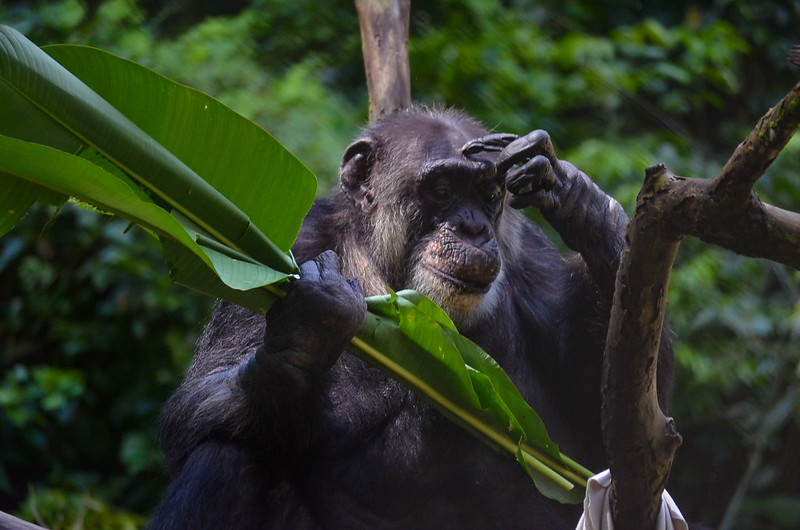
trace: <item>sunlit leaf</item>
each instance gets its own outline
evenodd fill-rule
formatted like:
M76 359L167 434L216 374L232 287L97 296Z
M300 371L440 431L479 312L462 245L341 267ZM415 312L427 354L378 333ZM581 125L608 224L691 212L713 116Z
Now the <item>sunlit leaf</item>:
M225 255L209 247L198 244L198 233L184 227L178 219L154 203L128 182L116 178L103 169L82 158L48 147L7 137L0 135L0 183L6 184L9 192L0 199L0 205L16 201L17 207L23 206L41 193L41 189L73 196L88 204L124 217L176 244L181 250L172 249L171 257L174 262L192 263L192 274L181 273L181 282L199 290L216 294L223 290L210 280L225 286L226 298L247 305L253 298L252 294L245 296L241 291L271 284L286 278L287 274L276 271L243 256ZM266 309L270 305L259 299L256 309ZM194 262L184 255L181 261L177 256L179 252L194 255ZM204 266L208 272L201 274L199 266ZM33 186L29 181L38 183Z
M180 160L201 175L203 179L232 202L283 251L288 251L296 236L303 218L315 196L316 181L312 173L274 138L260 127L206 94L174 82L143 66L100 50L83 46L59 45L44 47L45 51Z
M278 248L245 213L186 164L62 66L13 29L0 25L0 82L25 97L13 98L0 116L0 130L15 134L19 121L32 120L41 124L41 139L33 137L38 131L26 131L24 139L46 143L54 135L63 138L65 129L85 144L90 145L154 194L228 246L241 250L264 264L287 273L296 273L296 265L285 249ZM143 75L147 69L103 52L97 54L90 52L78 54L79 62L99 76L117 76L116 95L124 100L134 97L131 86L152 95L161 91L178 94L195 92L157 75ZM301 181L313 182L313 176L290 155L280 156L285 150L273 141L238 145L239 149L272 146L272 175L282 176L283 162L294 160L290 174ZM228 127L236 135L244 119L205 95L206 102L194 110L233 117L212 120L207 126L218 131ZM171 128L173 122L183 125L164 109L147 103L136 111L156 116L147 125L169 123L170 137L182 137ZM252 172L253 160L248 158L248 164L234 168L244 172L229 180L245 183L234 186L240 195L267 183L246 179ZM251 123L246 137L272 138ZM314 197L307 184L301 194L307 206ZM294 238L293 234L275 238L282 241ZM143 86L132 80L148 77ZM183 136L192 137L190 129L182 129ZM197 122L190 122L184 127L197 127ZM196 145L201 151L206 146Z

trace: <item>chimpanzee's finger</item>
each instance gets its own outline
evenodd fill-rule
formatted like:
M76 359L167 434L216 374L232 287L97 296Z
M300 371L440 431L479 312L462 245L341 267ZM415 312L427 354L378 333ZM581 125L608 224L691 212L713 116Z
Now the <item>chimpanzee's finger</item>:
M461 149L462 154L466 156L482 152L500 151L512 142L518 138L518 135L506 133L493 133L480 138L469 140Z
M549 160L543 155L536 155L521 166L508 171L506 175L506 188L513 194L521 194L530 192L539 189L557 189L560 187L552 166Z
M549 160L552 165L556 165L558 160L553 149L551 140L549 134L543 130L536 130L512 142L499 154L495 162L498 172L503 173L507 171L512 166L523 163L537 155L543 155Z
M549 190L540 189L531 192L517 195L511 195L509 198L509 206L515 209L522 209L526 207L533 207L543 209L551 209L557 207L558 199L556 194Z
M319 274L321 280L333 279L335 280L341 277L342 264L341 259L335 251L331 250L326 250L316 257L313 261L318 268Z

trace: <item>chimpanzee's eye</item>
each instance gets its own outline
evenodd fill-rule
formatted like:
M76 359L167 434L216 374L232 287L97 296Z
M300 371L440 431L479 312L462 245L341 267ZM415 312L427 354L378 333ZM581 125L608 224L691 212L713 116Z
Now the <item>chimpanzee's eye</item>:
M430 197L435 201L440 202L445 201L451 198L451 191L450 187L446 182L440 181L430 188Z
M482 191L483 198L488 204L493 206L500 199L502 192L501 186L495 184L491 184L486 186Z
M438 187L433 190L433 191L432 195L434 199L439 200L443 200L447 199L449 195L449 191L447 188L443 187Z

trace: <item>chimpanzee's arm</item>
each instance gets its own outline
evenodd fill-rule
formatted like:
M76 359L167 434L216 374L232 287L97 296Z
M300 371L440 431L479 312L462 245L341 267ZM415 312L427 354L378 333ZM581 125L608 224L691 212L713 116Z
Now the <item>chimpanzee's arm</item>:
M601 294L601 299L610 307L628 220L627 216L618 202L606 194L583 173L570 163L559 160L556 156L548 132L536 130L521 138L506 134L494 134L468 142L461 150L466 155L483 151L501 151L495 162L498 173L505 173L507 190L511 193L509 204L516 208L531 206L539 208L545 218L559 233L567 245L580 253L588 267L591 280ZM597 337L574 330L568 330L569 340L588 339L588 344L566 347L568 363L566 371L574 381L575 374L582 370L588 375L590 393L594 393L600 370L599 358L583 353L591 351L592 344L604 344L605 334L602 326ZM663 411L668 411L672 392L673 355L669 328L664 325L660 345L658 380L659 401ZM575 392L579 407L589 401ZM592 307L590 294L579 306ZM574 283L569 286L575 293L582 293L579 285ZM585 368L589 363L594 363L593 367Z
M304 448L310 426L321 405L326 373L363 322L367 308L356 280L346 280L341 276L339 257L330 251L302 265L300 279L292 284L286 297L275 304L266 317L266 332L261 336L260 317L231 305L219 309L206 330L186 379L167 405L162 422L162 438L172 471L177 471L194 448L206 440L241 441L269 454L279 455L286 462L291 461L291 454Z

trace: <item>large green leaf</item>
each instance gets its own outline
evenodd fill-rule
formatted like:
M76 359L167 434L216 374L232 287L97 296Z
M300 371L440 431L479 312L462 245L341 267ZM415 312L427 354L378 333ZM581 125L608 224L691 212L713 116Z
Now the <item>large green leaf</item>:
M0 211L3 215L0 218L0 236L6 233L19 221L38 198L40 194L41 187L26 181L15 178L9 174L0 173L0 188L3 192L0 196Z
M251 121L236 113L205 93L179 84L143 66L100 50L83 46L60 45L43 48L47 53L178 158L201 175L203 179L232 202L283 251L289 250L299 230L300 224L315 195L316 182L311 172L271 135Z
M20 109L30 105L24 97L6 84L0 82L0 132L5 135L20 139L34 141L38 139L43 143L66 151L75 152L80 148L81 142L51 118L41 112L29 113L20 112ZM18 179L8 175L0 174L0 186L3 192L0 198L0 237L8 232L24 215L34 202L45 202L51 194L47 189L30 182ZM52 199L47 202L59 202ZM62 197L62 202L67 197Z
M166 238L162 243L164 257L167 263L170 276L177 283L200 290L215 297L228 300L257 312L266 313L276 299L274 292L264 289L252 289L244 291L236 289L221 279L227 274L233 274L234 277L253 274L248 270L240 270L241 263L218 253L215 257L213 249L205 249L217 268L212 271L203 260L193 253L186 252L186 248ZM220 261L226 262L228 266L220 266ZM252 283L252 279L248 278L246 283Z
M169 262L174 265L169 271L184 284L236 302L260 311L267 311L275 296L258 288L273 284L287 278L287 274L275 271L244 256L220 252L224 246L215 248L184 219L171 214L154 203L131 182L120 179L85 159L49 147L0 135L0 182L5 192L0 199L0 207L10 206L24 212L36 198L50 192L73 196L85 203L124 217L161 236ZM0 218L12 219L19 217L7 215Z
M12 182L22 179L30 180L40 186L73 196L87 203L112 213L119 214L153 231L180 241L182 245L189 247L197 247L200 254L202 253L177 220L162 208L156 205L148 199L144 200L124 182L114 177L101 168L80 157L68 154L49 147L0 135L0 168Z
M33 119L44 121L38 114L43 113L83 142L97 150L163 201L191 220L225 245L244 252L262 263L285 273L294 273L298 268L286 251L279 248L252 221L249 216L167 149L67 70L13 29L0 25L0 82L23 96L25 103L6 110L0 116L0 130L16 128L9 121ZM122 93L122 98L135 97L130 90L134 78L142 77L143 67L106 54L93 54L89 51L86 61L89 71L96 67L95 75L109 75L101 69L112 63L123 66L113 73L120 79L116 86ZM208 98L198 111L233 116L228 120L221 118L212 120L213 128L220 131L227 125L236 131L242 122L232 111ZM148 76L152 92L165 91L169 93L194 92L160 76ZM247 180L248 172L238 180L246 183L228 188L240 190L252 189L265 184L256 180ZM168 109L145 105L138 112L164 118ZM299 180L314 181L310 172L297 169L299 164L294 163L293 174ZM307 206L313 198L313 186L298 187L305 190ZM291 155L274 157L277 162L295 160ZM171 131L167 136L176 138L181 136L168 126L161 129ZM295 236L277 235L276 239L284 241ZM271 174L280 176L281 169L279 165ZM258 148L264 142L239 148ZM50 128L44 128L46 138L52 134ZM159 121L155 119L147 121L152 126ZM263 137L268 136L263 130L258 129ZM184 130L184 135L191 136L191 131Z

